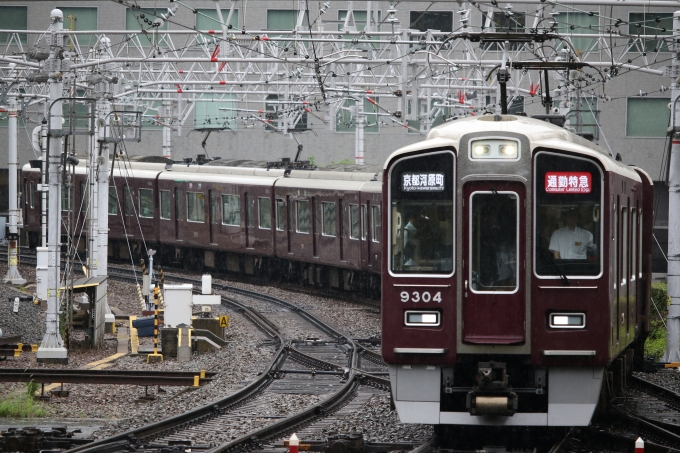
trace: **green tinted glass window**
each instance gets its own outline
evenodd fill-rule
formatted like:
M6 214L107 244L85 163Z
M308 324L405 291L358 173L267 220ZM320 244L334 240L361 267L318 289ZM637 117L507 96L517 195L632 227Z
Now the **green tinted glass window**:
M28 30L28 10L27 6L0 6L0 29L21 30ZM0 33L0 44L6 44L10 39L10 34L6 33ZM27 34L22 33L17 36L22 44L28 44Z
M259 229L271 229L271 200L268 198L261 197L258 199L259 207Z
M171 206L170 191L166 190L160 190L160 210L161 208L160 217L162 219L171 219Z
M626 136L631 137L665 137L669 123L670 115L670 111L668 108L669 98L627 98L627 111Z
M61 7L63 13L65 30L82 31L94 31L98 29L98 9L91 7ZM74 42L76 42L81 46L85 46L90 47L96 45L96 37L94 34L74 35ZM65 44L67 42L65 38Z
M421 31L433 30L437 30L445 32L452 32L453 18L453 12L447 11L410 11L410 26L409 28Z
M568 12L557 15L558 27L558 32L563 35L582 34L599 34L599 16L596 14L591 17L588 13L572 12ZM577 53L582 54L588 51L598 50L597 38L573 37L571 41L574 48ZM558 46L565 45L558 43Z
M205 220L205 206L204 193L187 192L187 217L188 221L195 222L199 222L203 223Z
M108 213L111 215L118 215L118 198L116 188L115 186L109 186L108 207Z
M267 10L267 30L294 30L297 22L297 10Z
M336 236L336 212L335 203L331 202L321 202L322 212L322 235L327 236Z
M139 204L140 202L139 213L140 217L150 218L154 218L154 210L153 189L139 189Z
M222 195L222 214L223 218L222 223L226 225L240 226L240 197L237 195Z
M639 47L635 50L643 50L647 52L653 52L657 51L664 52L669 52L668 43L663 39L673 33L673 13L631 13L629 15L628 32L632 39L639 35L652 37L644 39L644 44L643 48Z

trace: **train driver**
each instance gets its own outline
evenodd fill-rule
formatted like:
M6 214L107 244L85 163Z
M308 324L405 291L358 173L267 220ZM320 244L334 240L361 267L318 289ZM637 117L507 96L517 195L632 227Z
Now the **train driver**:
M578 214L576 208L569 208L565 215L566 225L553 232L548 249L552 252L555 259L567 259L586 260L588 251L594 253L597 247L593 242L593 235L588 231L577 226Z

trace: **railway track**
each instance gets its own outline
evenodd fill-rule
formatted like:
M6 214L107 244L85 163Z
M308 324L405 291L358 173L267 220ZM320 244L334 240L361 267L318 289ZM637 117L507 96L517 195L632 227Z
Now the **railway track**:
M211 446L201 445L211 452L219 452L258 448L265 442L279 440L285 435L302 429L306 426L314 427L315 422L329 417L347 407L349 411L365 402L365 398L357 398L357 390L361 384L367 384L376 391L389 390L389 380L375 373L384 373L384 364L377 353L357 344L353 340L294 304L277 298L225 285L213 284L215 292L223 292L222 303L236 309L266 335L273 350L273 357L266 370L254 381L235 393L218 401L178 416L122 433L104 440L69 450L74 453L127 450L147 445L162 446L183 445L200 431L219 432L235 417L257 417L268 420L265 425L237 438ZM270 393L298 393L306 387L307 392L317 392L320 386L332 391L325 398L290 416L276 415L260 415ZM298 318L298 324L315 331L315 339L288 338L280 326L294 318ZM113 268L110 273L112 278L135 282L132 271ZM267 305L267 316L238 300L234 296ZM193 279L173 275L167 277L178 283L198 283ZM360 366L360 356L368 367L364 371Z

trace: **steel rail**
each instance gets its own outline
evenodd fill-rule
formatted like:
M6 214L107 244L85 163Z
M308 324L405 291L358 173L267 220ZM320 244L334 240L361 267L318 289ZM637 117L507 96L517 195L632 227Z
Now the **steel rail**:
M63 383L121 385L154 386L154 385L171 386L183 386L188 387L195 386L194 378L184 377L173 377L165 376L147 377L143 375L139 376L101 376L94 374L79 373L77 374L61 374L57 375L43 374L34 375L32 374L16 374L0 372L0 382L16 382L25 383L32 382L44 384L47 383ZM212 379L199 379L198 385L202 386L212 382Z

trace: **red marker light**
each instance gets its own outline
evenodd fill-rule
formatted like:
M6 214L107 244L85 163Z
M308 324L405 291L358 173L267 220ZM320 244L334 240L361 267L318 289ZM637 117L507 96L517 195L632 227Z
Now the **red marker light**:
M226 81L222 80L220 80L219 84L222 85L226 85Z
M215 33L214 30L208 30L208 34L214 34Z

